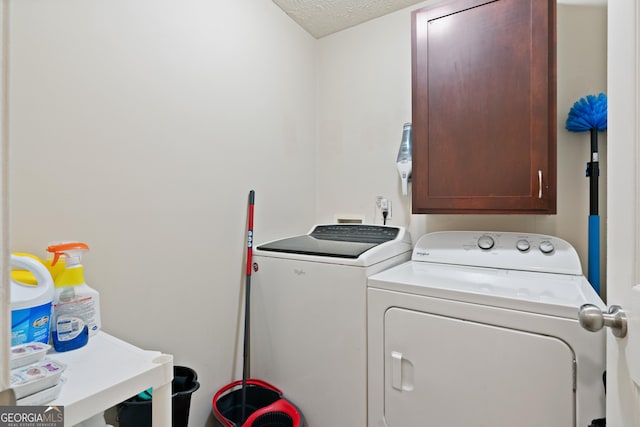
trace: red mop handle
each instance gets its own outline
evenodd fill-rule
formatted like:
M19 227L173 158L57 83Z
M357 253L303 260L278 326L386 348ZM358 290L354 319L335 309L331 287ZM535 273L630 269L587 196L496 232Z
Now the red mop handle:
M246 393L247 379L249 368L248 356L249 350L249 331L250 323L249 319L250 313L250 294L251 280L252 258L253 234L254 201L255 195L254 190L250 190L249 197L248 227L247 240L247 264L246 279L245 302L244 344L243 355L243 369L242 388L241 393L242 397L241 402L241 424L244 424L246 417Z
M252 258L253 236L253 230L254 208L254 199L255 195L254 190L251 190L249 194L249 201L248 224L248 230L247 239L248 237L247 246L247 267L246 272L247 276L251 276L252 268Z

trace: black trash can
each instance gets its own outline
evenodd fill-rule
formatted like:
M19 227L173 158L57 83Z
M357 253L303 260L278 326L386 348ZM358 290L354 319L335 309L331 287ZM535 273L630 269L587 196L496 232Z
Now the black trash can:
M174 377L172 383L172 427L187 427L192 393L196 391L200 385L197 379L197 374L193 369L182 366L174 366ZM152 423L152 408L150 396L144 397L137 395L118 405L117 412L118 422L120 427L151 427Z

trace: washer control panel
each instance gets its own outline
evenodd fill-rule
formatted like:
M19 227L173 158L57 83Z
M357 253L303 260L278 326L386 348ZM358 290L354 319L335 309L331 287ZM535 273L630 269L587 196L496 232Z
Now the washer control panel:
M582 275L582 269L578 255L574 248L567 242L557 237L547 235L511 232L453 231L445 231L426 234L419 239L414 248L412 260L418 261L519 270Z

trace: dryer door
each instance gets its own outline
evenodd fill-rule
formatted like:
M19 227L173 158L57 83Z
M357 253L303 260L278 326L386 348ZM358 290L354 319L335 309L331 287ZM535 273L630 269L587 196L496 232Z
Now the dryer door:
M567 427L575 425L574 356L572 349L564 342L556 338L474 322L398 308L392 308L386 311L384 325L385 357L385 378L384 411L388 427L418 426L422 425L445 426L539 427L544 426Z

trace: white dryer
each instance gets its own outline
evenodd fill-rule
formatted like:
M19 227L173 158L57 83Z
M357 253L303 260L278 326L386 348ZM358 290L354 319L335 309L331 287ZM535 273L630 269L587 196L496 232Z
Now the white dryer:
M604 417L605 407L603 376L605 369L605 336L603 331L593 333L580 328L577 312L582 304L591 303L605 310L603 303L583 276L577 252L566 241L550 236L500 232L440 232L424 235L416 244L410 261L371 276L368 281L368 410L370 427L443 426L453 427L480 426L503 427L586 427L595 419Z
M299 407L304 415L307 427L365 427L367 423L366 315L367 276L409 260L412 252L411 235L402 227L353 224L315 225L307 234L258 245L253 254L254 272L252 276L251 335L251 376L267 381L280 388L289 399Z

